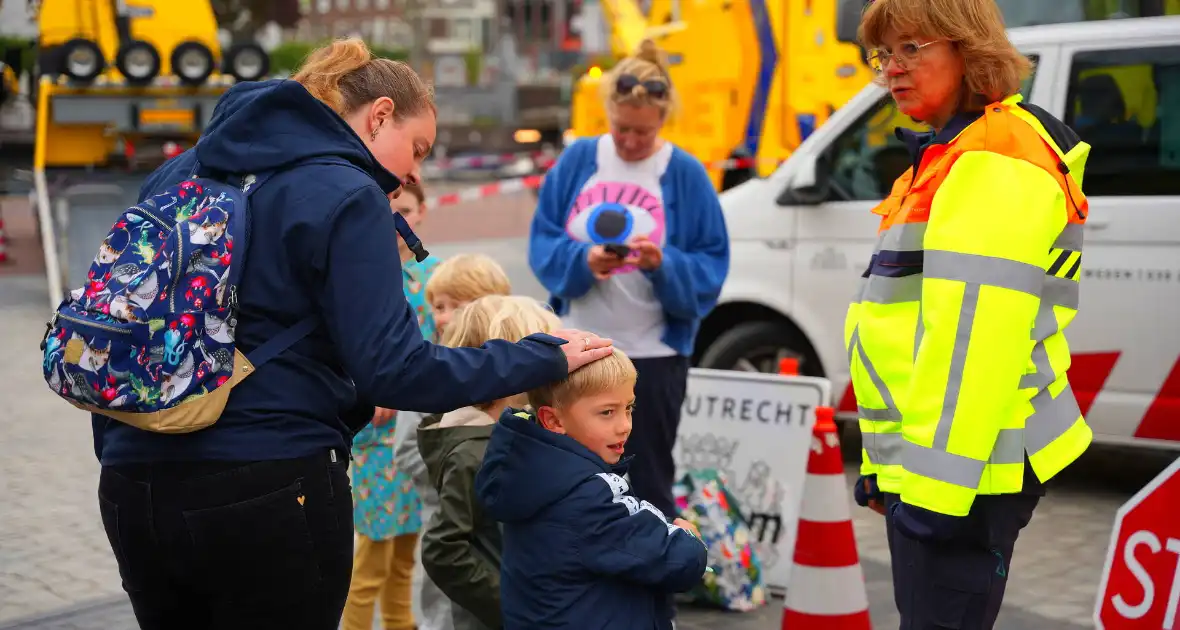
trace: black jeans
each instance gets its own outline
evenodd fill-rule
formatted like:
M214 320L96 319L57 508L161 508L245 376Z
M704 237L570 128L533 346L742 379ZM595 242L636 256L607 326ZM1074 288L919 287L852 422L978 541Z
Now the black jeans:
M895 602L901 617L900 630L989 630L994 627L1003 599L1015 543L1021 529L1029 523L1040 498L1037 494L978 496L964 521L960 536L951 542L935 544L912 540L895 529L891 515L886 517L888 543L891 554ZM895 494L886 494L887 516L899 497Z
M634 414L632 432L625 446L626 455L635 455L628 472L630 481L636 495L661 510L668 519L675 519L678 515L671 489L675 480L675 464L673 456L682 406L685 399L689 364L689 358L681 356L633 359L638 375L636 390L636 408Z
M353 551L352 507L347 455L337 450L301 459L252 462L194 462L106 466L102 468L98 496L103 523L139 625L143 630L177 630L289 628L337 630L349 588Z

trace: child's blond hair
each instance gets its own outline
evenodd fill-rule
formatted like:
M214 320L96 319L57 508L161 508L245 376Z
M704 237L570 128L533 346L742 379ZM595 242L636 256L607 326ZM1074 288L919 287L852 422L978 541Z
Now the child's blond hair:
M455 315L442 340L442 345L450 347L479 347L489 341L498 339L516 342L532 334L553 332L561 327L560 319L548 306L530 297L511 295L489 295L477 299L455 311Z
M637 371L629 357L617 348L612 348L612 354L602 359L596 360L576 370L561 381L528 392L528 400L531 407L536 410L543 406L559 408L567 407L580 399L622 386L634 387L637 380Z
M447 328L441 342L443 346L477 348L492 340L500 339L515 342L535 333L551 333L561 327L560 319L544 304L530 297L520 296L489 295L477 299L459 308ZM475 406L482 409L491 406L495 401Z
M445 294L460 302L469 302L488 295L508 296L511 292L511 285L507 275L503 269L494 259L482 254L461 254L445 260L434 269L426 285L426 300L432 303L438 295Z

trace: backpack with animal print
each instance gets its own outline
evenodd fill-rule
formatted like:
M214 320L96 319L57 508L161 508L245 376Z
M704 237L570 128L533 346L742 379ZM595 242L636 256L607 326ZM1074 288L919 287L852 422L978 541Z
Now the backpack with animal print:
M245 356L235 345L239 285L250 238L247 198L263 184L266 177L240 176L240 187L195 174L190 178L171 186L123 212L102 243L87 276L87 284L73 292L57 307L42 343L44 376L51 389L76 407L158 433L185 433L205 428L219 419L232 387L313 330L318 320L309 316Z

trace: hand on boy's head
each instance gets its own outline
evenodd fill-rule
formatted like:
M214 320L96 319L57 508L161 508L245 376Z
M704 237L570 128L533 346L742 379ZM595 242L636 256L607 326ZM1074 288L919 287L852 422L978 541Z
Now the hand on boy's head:
M613 340L600 337L594 334L574 329L563 329L551 333L551 335L568 341L560 347L567 360L568 372L572 372L588 364L611 355L613 351Z

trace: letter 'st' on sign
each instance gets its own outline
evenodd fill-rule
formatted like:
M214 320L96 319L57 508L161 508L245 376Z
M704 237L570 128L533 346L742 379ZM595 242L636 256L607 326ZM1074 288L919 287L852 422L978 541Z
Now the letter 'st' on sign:
M1175 516L1180 500L1180 457L1175 462L1140 491L1118 510L1094 614L1097 630L1180 630L1178 611L1180 604L1180 519Z

